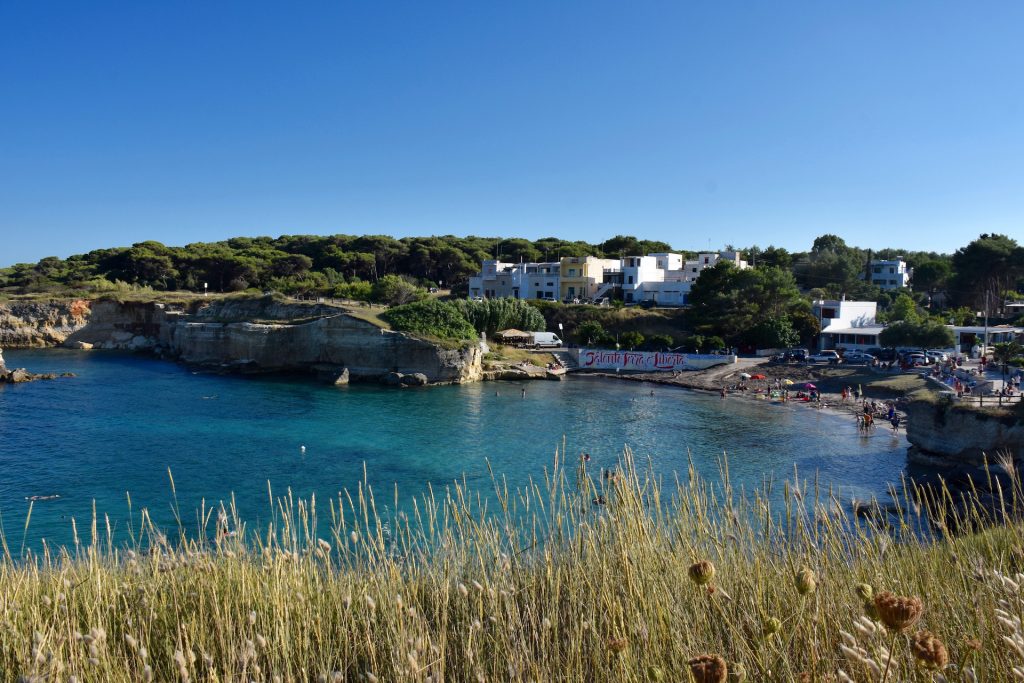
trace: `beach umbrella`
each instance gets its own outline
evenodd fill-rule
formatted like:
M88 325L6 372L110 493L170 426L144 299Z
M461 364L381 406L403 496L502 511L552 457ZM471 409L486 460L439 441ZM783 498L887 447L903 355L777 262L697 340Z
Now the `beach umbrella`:
M751 377L750 373L743 372L738 376L742 379L750 379Z
M794 384L793 380L787 378L782 380L782 384L787 386L792 385Z
M814 385L814 384L809 382L804 384L804 388L809 389L817 389L816 385Z
M767 377L763 374L755 374L751 376L751 379L758 380L765 380L766 378Z

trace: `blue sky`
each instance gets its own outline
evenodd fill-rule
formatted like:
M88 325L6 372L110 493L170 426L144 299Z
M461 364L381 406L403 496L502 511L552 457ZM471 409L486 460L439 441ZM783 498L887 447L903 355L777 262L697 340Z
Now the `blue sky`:
M313 233L470 234L602 240L620 232L667 241L679 248L760 244L807 250L816 235L833 232L859 246L951 251L986 231L1024 238L1024 3L882 2L640 2L103 3L8 0L0 4L0 265L153 239L172 245L244 235Z

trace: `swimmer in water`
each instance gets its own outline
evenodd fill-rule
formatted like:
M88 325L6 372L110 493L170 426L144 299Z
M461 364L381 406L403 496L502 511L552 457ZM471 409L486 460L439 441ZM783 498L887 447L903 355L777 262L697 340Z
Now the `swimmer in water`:
M306 450L306 446L305 445L301 445L300 448L300 452L303 454L305 454Z

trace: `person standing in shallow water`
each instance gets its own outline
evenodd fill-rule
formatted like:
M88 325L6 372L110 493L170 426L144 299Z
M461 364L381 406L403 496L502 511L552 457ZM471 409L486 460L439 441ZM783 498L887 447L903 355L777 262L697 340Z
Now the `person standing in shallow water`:
M521 391L521 395L523 399L524 398L526 397L526 389L524 386Z

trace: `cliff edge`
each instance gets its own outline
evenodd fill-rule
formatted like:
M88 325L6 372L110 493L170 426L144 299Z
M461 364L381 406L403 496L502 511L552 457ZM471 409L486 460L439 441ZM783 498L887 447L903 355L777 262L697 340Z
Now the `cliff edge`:
M913 399L907 406L907 439L912 445L909 456L909 461L932 465L955 466L963 465L982 466L987 458L990 463L998 452L1007 452L1018 462L1024 461L1024 410L1019 404L1003 409L991 407L980 408L965 402L961 403L945 398L930 398Z
M323 304L307 305L265 297L201 301L186 305L108 300L0 305L0 346L19 348L57 346L82 349L115 349L150 352L157 356L227 371L250 372L311 372L332 380L375 381L404 384L473 382L482 379L482 351L475 343L453 350L404 333L385 330L338 307Z

